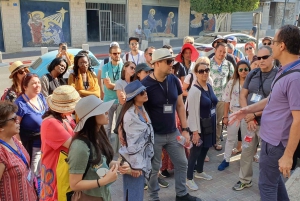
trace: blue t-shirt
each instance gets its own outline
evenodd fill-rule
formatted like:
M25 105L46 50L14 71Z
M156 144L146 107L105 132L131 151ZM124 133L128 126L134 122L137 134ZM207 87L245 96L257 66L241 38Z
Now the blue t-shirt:
M103 66L101 75L101 79L103 79L109 77L111 81L111 83L115 83L116 81L120 79L121 75L122 67L123 67L123 63L121 61L117 66L113 66L112 63L113 62L109 62ZM103 101L106 102L115 99L115 104L118 104L119 100L118 102L117 94L115 90L108 89L105 85L103 85L104 89L104 97Z
M147 88L148 101L144 105L152 122L152 124L155 134L166 134L171 133L176 131L176 126L175 115L178 96L182 94L182 90L181 85L177 77L176 78L173 74L169 74L163 82L159 82L148 76L141 81L143 85ZM168 104L172 104L173 108L173 113L163 113L163 105L167 103L167 80L168 82ZM162 90L161 85L163 88Z

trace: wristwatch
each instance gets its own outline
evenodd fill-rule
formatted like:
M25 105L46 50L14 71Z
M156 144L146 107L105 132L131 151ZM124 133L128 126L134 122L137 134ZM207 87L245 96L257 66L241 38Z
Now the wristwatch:
M185 127L187 128L182 128L182 131L186 131L189 132L190 131L189 127Z

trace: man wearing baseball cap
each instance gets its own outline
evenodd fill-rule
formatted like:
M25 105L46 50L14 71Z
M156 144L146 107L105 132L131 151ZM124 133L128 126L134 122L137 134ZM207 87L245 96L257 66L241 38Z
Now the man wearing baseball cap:
M237 42L237 38L234 36L231 36L227 37L227 42L232 44L234 47L233 55L239 58L240 59L241 59L245 56L244 55L240 50L236 48Z
M131 61L135 63L136 65L140 63L146 63L144 55L144 52L139 50L139 38L137 37L130 37L129 40L129 47L131 50L131 51L125 54L122 59L123 59L124 64L127 61Z

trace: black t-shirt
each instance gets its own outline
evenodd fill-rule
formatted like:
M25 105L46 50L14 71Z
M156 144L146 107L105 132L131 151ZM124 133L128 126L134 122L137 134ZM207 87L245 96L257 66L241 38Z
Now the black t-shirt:
M256 36L257 28L258 27L254 26L252 28L252 33L253 31L252 36L255 37Z
M237 63L233 55L229 54L226 54L226 55L225 59L232 63L235 68L237 64ZM216 54L214 53L213 53L209 55L208 58L210 59Z
M185 77L187 75L183 65L179 62L177 62L177 63L173 65L174 71L174 73L176 76L177 77L180 79L182 78L180 77Z
M143 85L147 88L148 101L144 105L152 122L152 124L155 134L166 134L171 133L176 131L176 126L175 115L178 96L182 94L182 90L181 85L177 77L176 78L173 74L169 74L163 82L159 82L148 76L141 81ZM163 113L163 108L164 104L167 104L167 96L168 98L168 104L172 104L173 108L173 113ZM167 95L167 80L168 82L168 96Z

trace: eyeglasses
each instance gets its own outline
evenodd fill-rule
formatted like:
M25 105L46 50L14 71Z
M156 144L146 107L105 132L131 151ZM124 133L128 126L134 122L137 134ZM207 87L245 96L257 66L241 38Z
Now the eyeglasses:
M239 68L238 71L240 72L244 72L242 71L248 72L250 70L247 68Z
M152 54L154 53L148 53L148 55L152 57Z
M198 70L199 75L200 74L204 74L204 72L209 73L210 71L209 67L208 69L207 67L204 71L203 69Z
M5 122L13 120L16 124L18 121L18 120L17 116L15 116L11 118L4 121Z
M175 61L173 59L169 59L167 60L166 61L167 65L169 65L173 63Z
M80 62L79 65L81 66L89 64L89 62Z
M139 44L137 43L132 43L129 45L133 46L137 46Z
M253 47L249 46L251 47L245 48L246 51L249 50L253 49Z
M140 92L139 95L143 96L146 92L146 90L144 90Z
M131 66L128 66L132 69L130 70L135 70L135 67Z
M271 45L271 41L270 43L263 43L263 45Z
M25 69L21 69L17 71L19 73L17 74L23 75L24 73L28 73L29 72L27 68Z
M119 55L122 53L120 52L111 53L115 56L118 55Z
M273 40L272 43L273 46L276 42L281 42L283 41Z
M268 59L271 55L264 55L266 56L258 57L256 58L259 60L263 59L264 60Z

